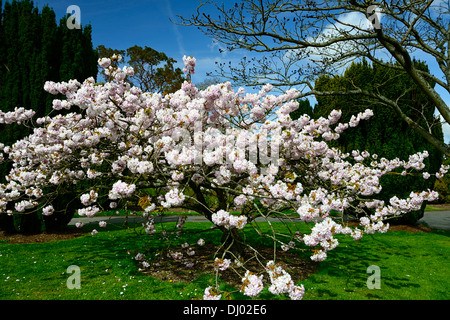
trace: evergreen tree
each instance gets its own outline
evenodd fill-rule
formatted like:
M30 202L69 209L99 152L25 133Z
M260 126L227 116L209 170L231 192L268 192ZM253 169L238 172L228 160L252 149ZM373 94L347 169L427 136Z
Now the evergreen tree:
M20 106L22 101L21 86L21 79L19 59L19 55L20 49L18 24L19 18L19 4L14 0L12 3L6 2L2 14L2 27L5 51L4 56L5 56L3 64L6 70L4 76L4 80L1 85L3 94L1 98L0 105L1 110L5 112L13 110L15 106ZM0 137L0 143L9 144L19 137L20 128L16 125L4 126L6 125L0 125L0 129L2 133ZM3 177L7 172L4 164L1 164L2 169L0 173L1 175L0 179L3 179Z
M42 85L46 81L58 81L59 77L58 67L60 63L60 59L58 49L58 32L55 14L53 10L47 6L42 9L41 18L41 29L42 31L40 55L38 55L36 63L40 72L36 77L34 86L36 91L35 101L45 105L45 109L41 107L37 116L42 116L49 113L51 110L53 96L46 93Z
M61 42L61 64L59 70L59 77L60 81L67 81L71 79L77 79L81 81L91 76L96 76L97 72L97 62L98 56L92 45L91 35L92 29L90 25L76 29L68 29L66 25L67 23L67 17L63 17L60 21L60 24L58 29Z
M35 110L38 116L42 116L51 111L53 96L45 92L43 88L45 81L66 81L70 79L77 79L81 81L91 76L96 77L97 73L97 54L92 45L91 33L93 28L89 25L79 29L69 30L66 25L67 18L61 19L59 27L56 23L54 10L47 6L43 7L42 12L35 8L33 2L28 0L15 1L5 3L4 9L0 11L0 68L0 110L4 112L11 111L16 107L22 107ZM0 142L9 145L28 134L29 130L23 126L13 125L0 125L1 134ZM9 172L7 165L0 164L0 180Z
M66 25L67 17L62 18L58 27L53 9L45 6L40 13L31 0L6 2L3 9L1 0L0 2L0 110L4 112L12 111L16 107L22 107L36 111L36 116L40 117L49 113L52 109L52 101L55 97L43 90L45 81L67 81L74 78L81 82L92 76L96 79L97 71L97 52L93 49L91 36L92 30L90 25L77 29L69 30ZM37 212L32 214L20 215L10 219L4 215L0 215L0 228L25 232L38 232L49 226L58 227L60 221L68 222L71 218L54 216L44 221ZM0 124L0 143L10 145L29 134L31 130L24 126ZM11 168L9 162L2 162L0 166L0 180L4 180ZM57 202L64 203L63 199L56 199Z

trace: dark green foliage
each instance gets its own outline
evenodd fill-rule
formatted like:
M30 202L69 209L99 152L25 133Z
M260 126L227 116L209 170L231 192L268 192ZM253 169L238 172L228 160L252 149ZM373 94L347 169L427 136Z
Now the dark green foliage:
M48 216L42 216L42 221L46 231L59 231L67 225L73 217L76 211L81 205L79 198L75 192L71 192L59 195L52 201L52 205L56 211L52 215Z
M341 122L348 122L351 116L368 108L373 110L374 116L368 120L362 121L356 128L348 128L334 144L344 152L349 152L353 150L366 150L372 154L377 154L379 158L407 160L409 155L426 150L429 152L429 156L425 161L426 167L423 171L434 173L439 170L443 158L441 153L410 127L390 108L360 95L335 95L333 96L316 96L318 103L314 109L314 118L325 117L334 109L342 110ZM442 127L434 121L435 106L431 105L409 77L402 71L376 65L371 66L365 61L351 65L342 76L329 77L325 76L321 77L316 81L315 89L319 91L350 90L358 87L364 90L379 93L392 100L397 100L402 110L411 118L420 123L423 127L427 127L426 122L435 124L432 129L434 135L443 140ZM409 175L405 177L398 175L386 175L380 180L383 189L379 196L387 203L392 196L407 197L411 191L419 191L433 189L435 179L433 177L428 180L423 180L420 173L415 176ZM423 211L412 213L400 222L405 223L413 223L423 216ZM416 68L424 71L428 69L427 64L415 60Z
M91 76L96 76L97 72L97 60L98 58L97 51L93 49L91 37L92 29L90 25L83 27L80 29L68 29L66 26L67 20L66 16L60 20L60 25L58 29L58 35L61 40L60 52L61 62L60 60L59 75L60 81L67 81L71 79L78 79L80 82Z
M31 0L6 2L0 17L0 39L1 43L0 50L0 111L12 111L16 107L22 107L35 110L38 116L43 116L51 110L51 102L54 97L43 90L45 81L67 81L72 78L81 81L91 76L96 77L97 71L97 52L92 48L91 33L91 26L70 30L66 27L66 18L61 19L59 27L56 22L54 10L46 6L39 12ZM1 133L0 142L9 145L16 140L25 136L30 131L22 126L8 126L0 125ZM2 179L6 172L1 172Z
M52 100L56 97L46 92L43 88L46 81L67 81L75 78L81 82L91 76L96 78L97 72L97 52L93 49L91 35L92 29L90 25L71 30L67 28L65 16L57 25L55 13L50 7L44 6L40 13L31 0L6 2L3 9L0 0L0 110L4 112L12 111L17 107L36 110L36 117L41 117L49 113L52 109ZM7 229L13 225L16 230L31 232L39 232L45 225L41 226L42 218L37 212L12 218L0 217L0 228ZM0 143L9 145L31 133L31 129L16 124L10 125L0 124ZM0 181L4 181L11 167L9 162L0 163Z

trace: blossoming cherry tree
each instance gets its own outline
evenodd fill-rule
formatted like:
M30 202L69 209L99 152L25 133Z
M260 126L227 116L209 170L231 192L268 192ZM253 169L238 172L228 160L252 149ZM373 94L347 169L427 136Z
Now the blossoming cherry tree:
M209 86L201 91L189 80L175 93L165 94L146 92L127 83L127 77L134 75L132 67L112 68L111 59L103 58L98 62L110 80L104 84L95 83L93 78L56 83L48 81L43 88L49 92L66 98L53 100L53 109L66 112L34 119L34 112L20 108L8 113L0 113L0 122L34 124L33 133L9 146L0 145L0 159L14 163L5 183L0 185L0 213L9 215L26 213L35 210L48 217L58 211L53 204L59 195L70 192L75 194L80 204L78 215L90 217L102 211L126 206L131 202L138 203L148 220L144 225L147 234L156 234L154 217L171 208L178 207L195 211L207 218L222 235L223 244L216 270L220 273L250 254L259 255L241 235L246 228L253 228L262 237L270 238L283 250L308 250L315 261L323 261L329 252L339 245L336 235L345 235L358 240L365 234L388 231L390 219L420 208L423 202L435 200L438 194L431 190L412 192L406 200L393 197L388 204L376 198L381 189L380 178L395 171L429 177L430 173L422 173L427 152L411 155L408 161L381 158L362 150L345 153L328 146L327 142L338 138L347 128L357 126L360 121L368 121L373 114L370 110L354 115L348 123L339 123L341 112L335 109L327 118L312 119L305 114L295 121L288 115L298 108L298 91L292 89L281 95L271 95L272 86L268 84L257 93L246 93L242 87L235 91L229 82ZM263 266L269 278L248 269L242 276L241 293L255 298L262 290L265 282L269 280L269 293L286 295L293 299L301 299L305 291L272 257ZM283 223L308 225L309 232L290 232L282 235L271 227L267 233L258 225L271 222L274 217ZM343 216L350 209L357 214L359 225L350 228ZM195 71L195 58L184 56L185 70L189 78ZM220 298L219 287L209 287L204 291L206 300ZM448 169L444 165L436 175L440 178ZM184 220L177 224L181 230Z

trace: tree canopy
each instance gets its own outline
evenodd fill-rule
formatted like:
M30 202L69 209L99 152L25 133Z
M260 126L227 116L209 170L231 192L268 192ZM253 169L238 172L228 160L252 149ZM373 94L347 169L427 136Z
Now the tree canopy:
M169 57L164 53L147 46L143 47L136 45L125 50L111 49L101 45L96 48L100 58L109 58L115 54L116 56L120 55L124 58L122 62L128 63L134 70L134 75L129 77L129 81L143 90L149 92L172 93L178 90L181 86L184 80L183 73L181 69L174 66L177 61ZM118 67L118 61L112 61L112 67Z
M368 99L363 96L352 95L348 96L341 96L317 96L318 103L314 108L314 118L325 117L334 109L340 109L342 113L342 119L349 122L353 114L362 111L366 108L373 110L374 114L370 122L360 123L357 127L351 128L342 133L340 139L332 142L334 146L338 147L344 152L349 152L353 150L364 151L389 159L398 158L406 161L411 153L427 151L429 156L425 162L426 166L425 171L435 172L441 166L443 158L441 153L430 143L405 123L401 121L400 117L389 108L373 100ZM423 126L429 126L430 131L443 142L442 124L434 117L435 107L420 90L408 76L398 70L370 63L365 60L359 63L353 63L342 76L323 76L318 78L315 85L315 91L345 91L356 87L375 92L381 92L390 99L396 99L403 112L416 122ZM434 176L426 180L419 176L400 177L401 171L396 175L385 176L381 180L383 191L378 196L386 201L401 190L403 196L415 190L432 189L435 181ZM428 67L424 62L414 61L416 69L427 71ZM423 211L412 214L409 218L415 221L423 215ZM402 93L400 98L398 92Z

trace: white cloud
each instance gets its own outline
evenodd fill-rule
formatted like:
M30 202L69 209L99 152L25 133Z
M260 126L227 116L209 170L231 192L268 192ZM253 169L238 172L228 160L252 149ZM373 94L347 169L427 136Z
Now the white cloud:
M210 45L209 43L208 47L210 50L210 51L215 53L218 51L219 51L221 56L224 57L226 57L229 50L225 47L226 46L215 39L212 39Z
M372 28L371 22L361 12L351 12L339 15L335 23L325 26L317 36L304 39L310 43L324 43L332 39L345 37L345 35L355 35L366 31ZM357 52L363 50L359 43L352 41L342 41L323 47L316 47L312 46L305 49L298 49L288 50L285 55L285 59L289 59L298 60L300 58L306 57L298 64L300 67L312 62L319 65L326 62L328 58L336 58L351 52ZM347 69L351 62L357 58L350 57L333 64L334 72L341 73ZM382 19L380 14L377 19ZM372 14L378 14L376 11Z
M438 110L436 110L435 115L439 115L440 120L442 124L443 135L444 137L444 143L450 143L450 124L445 121L441 115L440 115Z
M448 123L444 123L442 127L444 136L444 142L448 144L449 142L450 144L450 125Z

